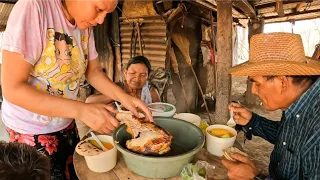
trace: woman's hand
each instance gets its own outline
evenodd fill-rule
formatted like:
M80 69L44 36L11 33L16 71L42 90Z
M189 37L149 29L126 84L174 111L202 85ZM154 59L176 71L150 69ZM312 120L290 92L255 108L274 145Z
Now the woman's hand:
M98 133L103 133L107 134L112 132L113 130L119 126L119 121L114 118L110 113L117 113L118 111L110 105L102 104L84 104L81 109L80 107L79 110L79 116L75 119L83 121L81 122L83 122L95 131L100 132Z
M251 112L240 104L238 103L232 103L228 105L229 111L232 111L234 115L233 118L237 124L244 126L249 122L252 116L252 112Z
M139 99L135 97L131 96L127 94L125 94L120 100L121 105L122 105L127 109L133 113L136 117L139 117L139 110L141 110L145 115L148 121L153 122L152 114L149 108Z
M228 176L230 180L251 180L259 174L259 171L251 160L248 159L248 157L241 155L237 153L233 153L232 152L231 157L237 161L237 162L230 161L228 160L224 157L222 159L222 164L227 168L228 172Z

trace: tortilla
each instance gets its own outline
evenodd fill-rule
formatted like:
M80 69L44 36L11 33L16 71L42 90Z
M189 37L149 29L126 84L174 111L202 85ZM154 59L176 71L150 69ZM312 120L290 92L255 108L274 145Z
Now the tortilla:
M80 141L77 145L75 151L76 149L76 151L79 155L86 156L92 156L97 155L103 152L103 151L96 147L90 143L86 141Z
M233 153L237 153L244 156L248 157L248 154L245 153L238 149L239 148L233 147L228 148L223 150L224 155L228 160L236 162L238 160L236 160L233 158L232 158L230 154Z

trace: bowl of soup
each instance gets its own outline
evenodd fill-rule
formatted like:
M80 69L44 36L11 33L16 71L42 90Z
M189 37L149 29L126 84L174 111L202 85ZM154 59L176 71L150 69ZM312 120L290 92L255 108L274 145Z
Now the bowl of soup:
M215 124L217 125L212 125L207 127L206 130L206 147L209 153L211 153L213 155L221 157L223 156L223 149L225 149L233 146L234 143L237 135L237 131L234 129L226 125Z
M103 172L107 172L113 169L115 166L117 162L117 150L114 143L113 138L112 136L104 135L97 135L98 138L107 150L98 154L93 156L89 154L86 156L84 156L86 163L88 167L91 171L96 172L102 173ZM102 149L98 143L91 137L90 137L85 139L85 140L94 146L102 150Z

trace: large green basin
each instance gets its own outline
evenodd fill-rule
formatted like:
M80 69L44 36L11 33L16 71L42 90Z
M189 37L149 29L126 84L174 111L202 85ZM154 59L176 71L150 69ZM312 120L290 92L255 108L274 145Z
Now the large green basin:
M163 128L169 132L173 136L173 140L171 150L167 155L163 156L146 156L135 153L128 150L125 146L126 141L132 137L127 133L125 125L122 125L115 130L113 134L113 138L115 142L117 148L122 154L127 167L135 173L142 176L150 178L168 178L173 177L179 175L181 171L185 165L192 161L196 153L203 147L204 143L204 136L201 130L196 126L191 123L185 121L172 118L158 117L154 118L155 123Z

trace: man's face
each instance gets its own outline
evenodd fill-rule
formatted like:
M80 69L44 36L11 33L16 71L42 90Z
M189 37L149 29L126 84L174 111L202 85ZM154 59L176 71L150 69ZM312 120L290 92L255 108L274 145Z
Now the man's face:
M286 102L285 99L286 86L285 85L281 78L277 77L268 80L266 77L262 76L251 76L250 79L253 82L251 90L253 94L257 95L262 102L265 109L271 111L283 108Z

